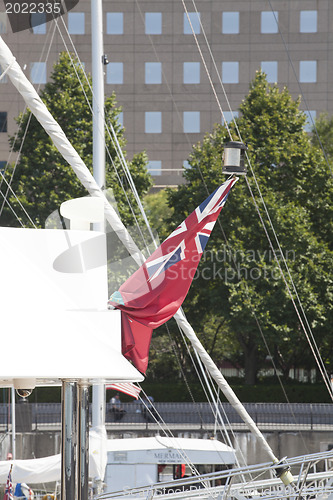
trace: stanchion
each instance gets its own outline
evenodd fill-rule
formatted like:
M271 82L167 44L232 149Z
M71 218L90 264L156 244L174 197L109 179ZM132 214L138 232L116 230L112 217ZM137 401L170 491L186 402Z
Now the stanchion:
M87 383L80 381L79 386L79 458L78 466L79 474L79 500L88 500L89 462L89 392Z
M78 500L78 462L77 458L78 440L78 385L77 381L71 380L63 380L62 385L62 439L61 462L61 500Z

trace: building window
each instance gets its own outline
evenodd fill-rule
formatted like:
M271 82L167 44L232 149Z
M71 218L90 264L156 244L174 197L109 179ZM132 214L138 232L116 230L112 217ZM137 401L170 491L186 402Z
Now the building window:
M162 131L162 113L160 112L145 112L145 132L148 133L161 133Z
M6 12L0 12L0 35L3 34L5 34L7 31L7 16Z
M162 173L162 162L160 161L149 161L147 165L147 169L149 173L153 176L160 176Z
M312 110L309 111L304 111L304 112L306 116L306 122L304 128L305 131L307 132L311 132L314 126L314 124L316 117L316 111Z
M123 63L119 62L110 62L107 66L107 84L123 84Z
M278 33L278 13L277 11L271 12L273 11L263 11L265 12L261 12L261 33Z
M68 12L68 30L70 34L74 35L78 35L85 34L85 14L83 13L74 13L70 12L69 14Z
M106 30L107 34L114 34L116 35L123 34L123 13L119 12L111 12L113 13L108 12L106 18Z
M0 161L0 172L4 172L6 168L7 162L8 161Z
M184 133L200 133L200 112L198 111L189 111L187 112L183 112L183 129Z
M184 169L188 169L192 168L188 160L184 160L186 161L183 161L183 167Z
M31 65L30 74L31 82L35 84L45 84L46 82L46 63L44 62L32 62Z
M2 77L3 71L3 69L1 65L0 66L0 83L7 83L8 79L7 78L7 74L6 74L3 76Z
M0 133L6 133L7 131L7 112L0 112Z
M300 32L303 33L316 33L317 31L317 10L311 10L313 11L308 10L310 11L300 11Z
M46 34L46 14L44 13L32 13L31 16L31 23L32 29L34 34Z
M198 62L184 62L183 65L183 83L186 84L199 84L200 82L200 63Z
M194 12L188 12L188 18L186 13L184 13L184 34L192 34L192 27L195 34L199 34L201 30L200 29L200 13Z
M223 12L222 15L222 33L225 34L239 34L239 12Z
M233 119L238 117L239 115L238 111L226 111L222 114L224 114L224 119L222 115L222 125L226 124L224 123L228 124L233 121Z
M145 33L151 35L158 34L162 34L162 14L160 13L153 12L148 12L146 13L145 14Z
M159 62L146 62L145 65L145 83L148 84L161 84L162 82L162 64Z
M267 79L268 83L276 83L278 80L278 62L276 61L262 61L261 64L261 70L267 75Z
M222 82L225 83L229 83L233 84L235 83L239 83L239 62L223 62L222 65Z
M317 61L300 61L299 66L299 76L300 82L305 83L315 83L317 80Z

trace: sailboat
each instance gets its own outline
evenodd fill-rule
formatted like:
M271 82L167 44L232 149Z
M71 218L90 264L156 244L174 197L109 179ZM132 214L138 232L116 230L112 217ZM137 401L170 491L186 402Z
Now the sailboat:
M96 306L94 321L98 315L100 337L95 347L105 346L103 361L97 356L98 366L89 364L87 357L87 351L78 349L83 346L90 349L90 339L92 330L90 314L80 303L81 308L59 295L59 288L56 283L51 283L51 277L42 276L36 282L34 290L46 311L45 315L37 323L38 336L32 340L45 348L45 324L52 327L53 336L57 338L58 356L67 355L65 369L61 375L46 361L38 375L34 364L27 372L22 363L20 371L6 371L5 383L14 383L18 390L30 389L37 383L58 382L64 379L69 380L78 379L93 383L96 379L122 381L126 380L141 381L143 376L121 357L120 351L113 352L106 339L106 332L109 332L109 321L106 322L105 311L100 311L100 301ZM332 454L328 453L304 458L294 462L278 459L217 368L200 343L183 313L179 311L175 316L178 323L191 342L207 369L267 452L271 462L255 468L241 468L230 473L221 473L212 477L197 476L199 483L204 487L190 493L186 492L186 497L211 498L216 494L223 498L274 498L281 487L280 479L269 479L267 483L248 481L248 475L259 474L263 471L275 471L283 480L285 489L279 494L279 498L300 496L299 486L303 487L302 496L313 494L313 490L305 491L305 483L310 480L330 482L330 474L314 477L309 475L310 466L320 460L332 460ZM105 211L105 216L137 263L142 264L144 258L115 212L105 198L100 188L91 175L41 101L33 88L25 78L6 45L0 41L0 63L16 87L24 96L29 107L53 139L59 150L71 165L92 196ZM6 255L12 259L7 282L11 282L14 263L19 261L23 263L18 274L13 282L11 298L18 286L24 270L26 283L34 282L36 263L42 256L34 253L34 235L21 232L26 235L25 248L31 251L27 267L27 259L22 251L18 256L16 242L19 237L15 230L2 231ZM39 248L57 248L57 253L52 256L48 266L54 269L55 257L64 256L62 265L66 265L72 257L70 250L78 246L82 252L87 240L98 240L101 235L79 236L70 240L70 246L63 238L44 233L39 242ZM15 317L17 331L22 331L31 310L31 304L27 304L21 317L15 316L16 304L8 303L10 317ZM168 499L174 495L184 499L189 481L177 482L177 488L184 488L177 492L166 492ZM133 497L142 497L142 493L151 498L158 490L162 485L150 486L148 491L141 489L131 493ZM77 331L77 319L80 326L79 333L69 340L65 333L60 340L56 333L66 330ZM64 309L51 326L48 321L56 304ZM304 473L295 478L290 471L290 466L301 462L301 469ZM51 284L50 289L54 292L51 296L43 294L45 283ZM111 358L117 360L114 372L109 371ZM72 352L78 353L77 358L80 362L76 365L72 363ZM104 284L100 284L97 276L93 286L103 289ZM235 486L235 478L242 478L242 482ZM30 322L36 321L35 314L30 314ZM81 369L87 362L89 368L88 372ZM269 493L264 493L265 486L272 488ZM78 294L78 288L76 284L72 295ZM115 328L119 331L119 313ZM72 408L70 405L67 416L69 421ZM93 266L92 274L98 274L96 270L97 266ZM315 493L320 499L320 486ZM97 249L99 241L92 241ZM103 498L113 498L115 495L108 495ZM225 484L216 486L218 480ZM70 391L74 388L70 385L66 388ZM73 316L73 307L76 315L74 322ZM75 221L75 207L72 214ZM330 491L330 483L325 491ZM3 370L10 370L7 365ZM210 482L215 481L214 488ZM92 353L89 349L89 360ZM69 304L72 308L69 312Z

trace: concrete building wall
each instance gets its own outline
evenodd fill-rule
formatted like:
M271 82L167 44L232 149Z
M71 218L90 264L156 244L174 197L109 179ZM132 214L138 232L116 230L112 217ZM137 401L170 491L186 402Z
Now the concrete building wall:
M330 450L333 445L332 431L300 431L291 432L281 431L262 432L277 457L291 457L300 456L306 454L324 452ZM61 453L61 435L60 431L38 431L38 432L16 433L16 455L18 459L22 459L39 458L56 454ZM240 460L242 462L241 454L249 465L268 462L269 458L261 448L256 439L251 433L235 431L230 437L232 443L236 450ZM157 434L153 431L129 431L115 430L108 433L108 438L132 438L150 436ZM12 451L10 433L2 436L0 444L0 460L6 460L7 453ZM173 431L174 437L197 438L209 439L212 433L204 432L194 431L181 432ZM222 440L221 436L217 437Z

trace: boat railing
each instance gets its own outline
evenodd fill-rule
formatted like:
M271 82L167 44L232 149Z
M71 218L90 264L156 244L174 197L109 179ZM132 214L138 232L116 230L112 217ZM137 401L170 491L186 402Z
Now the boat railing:
M155 498L172 500L177 499L185 500L189 499L246 500L275 500L280 499L299 500L328 499L333 497L333 450L323 453L311 454L293 458L288 460L294 480L290 486L284 486L280 480L275 476L273 463L265 463L257 465L247 466L171 481L144 486L112 493L107 493L97 496L98 500L108 500L122 498L151 500Z

